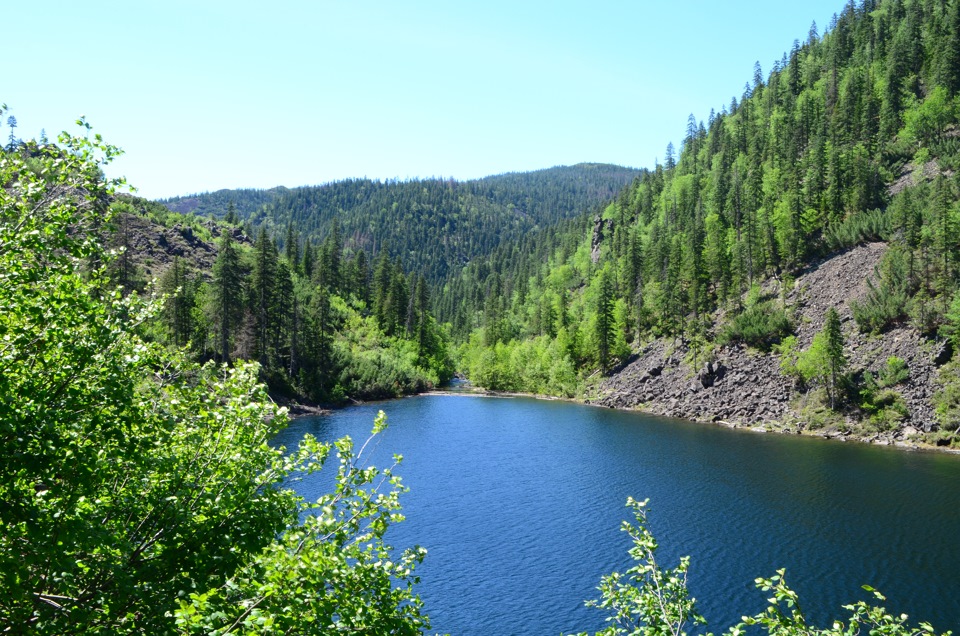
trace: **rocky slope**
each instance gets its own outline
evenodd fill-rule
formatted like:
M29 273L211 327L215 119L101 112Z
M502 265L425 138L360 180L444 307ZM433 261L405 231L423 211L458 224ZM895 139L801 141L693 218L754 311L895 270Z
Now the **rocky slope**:
M721 348L706 362L691 363L693 357L682 344L659 340L648 343L632 361L602 383L595 403L613 408L635 408L656 414L740 426L806 431L818 426L809 420L810 411L803 409L804 397L780 371L780 356L765 354L737 345ZM850 302L866 295L866 282L887 246L879 242L856 247L814 264L801 274L787 297L788 304L795 307L798 340L805 348L822 328L827 308L835 307L841 317L850 369L854 374L869 370L876 373L891 355L906 360L911 377L897 386L908 408L909 416L897 429L881 434L856 427L857 412L846 413L845 419L817 431L830 437L851 435L879 442L903 442L935 428L931 398L935 392L936 368L950 357L941 344L928 341L910 327L899 327L878 336L860 334L852 317Z
M212 221L201 219L196 222L205 229L206 240L190 225L177 224L167 227L144 216L123 212L113 221L113 230L105 236L108 245L113 248L125 247L125 257L130 259L139 276L146 280L158 277L169 267L175 257L181 258L188 267L197 271L206 278L210 277L217 252L216 239L224 226ZM250 240L239 228L231 228L234 241L244 244L251 244Z

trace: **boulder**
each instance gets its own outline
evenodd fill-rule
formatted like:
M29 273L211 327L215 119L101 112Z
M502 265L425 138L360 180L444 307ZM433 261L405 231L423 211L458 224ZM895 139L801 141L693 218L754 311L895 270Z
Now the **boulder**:
M940 340L934 345L933 362L936 366L941 366L949 362L953 354L953 348L950 340Z

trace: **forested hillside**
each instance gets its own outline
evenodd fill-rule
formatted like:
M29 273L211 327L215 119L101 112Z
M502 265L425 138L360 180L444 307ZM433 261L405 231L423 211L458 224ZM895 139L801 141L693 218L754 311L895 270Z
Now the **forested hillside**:
M638 170L603 164L580 164L531 172L505 174L467 181L435 179L400 181L353 179L312 187L265 190L230 190L162 201L172 211L235 219L246 225L253 235L262 227L279 238L282 248L287 240L316 244L332 233L335 219L345 248L352 252L364 250L371 259L383 252L400 261L408 271L416 271L433 285L474 258L488 253L503 242L520 239L529 232L581 214L585 209L604 203L636 177Z
M565 394L581 391L586 376L613 368L652 337L667 338L693 374L723 346L740 343L760 352L780 347L786 367L801 394L807 389L822 391L829 406L854 412L861 418L879 414L896 422L897 390L888 390L880 407L859 395L865 390L863 369L845 369L842 339L834 331L830 347L825 336L805 348L789 338L796 331L798 315L788 299L796 276L812 261L867 241L885 241L889 244L873 275L867 296L850 307L858 329L872 334L906 323L926 337L953 336L957 331L960 303L956 299L959 248L956 169L960 158L957 93L960 88L960 3L890 0L849 3L820 36L815 25L764 75L759 64L743 92L702 122L690 115L680 147L668 146L664 163L646 171L585 228L583 222L570 227L577 235L552 241L548 260L542 250L505 249L482 263L472 263L439 301L445 316L464 316L475 328L463 353L463 363L477 383L491 387ZM940 402L941 423L956 428L954 398L944 397Z
M306 244L301 254L299 242L288 240L283 251L263 226L253 239L235 224L172 212L160 204L123 195L111 204L111 223L103 229L105 241L119 253L107 272L125 292L165 297L164 310L145 324L149 339L188 352L199 360L260 362L260 377L277 395L335 404L348 399L386 398L421 391L446 381L454 373L446 335L430 314L430 293L423 277L407 273L384 254L375 262L368 262L363 250L346 254L337 229L319 245Z

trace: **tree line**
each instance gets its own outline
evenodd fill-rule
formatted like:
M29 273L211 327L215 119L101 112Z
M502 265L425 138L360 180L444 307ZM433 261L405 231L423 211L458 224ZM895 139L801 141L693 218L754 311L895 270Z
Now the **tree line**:
M474 180L434 179L394 180L350 179L319 186L268 190L233 190L165 200L161 203L175 211L226 218L232 205L237 218L253 237L263 226L283 243L288 225L310 241L319 242L327 237L336 218L345 248L364 251L374 259L384 250L393 258L400 258L409 269L423 275L431 287L478 256L485 255L502 242L521 238L531 231L579 215L586 207L610 198L637 175L637 170L604 164L581 164L523 173L511 173Z

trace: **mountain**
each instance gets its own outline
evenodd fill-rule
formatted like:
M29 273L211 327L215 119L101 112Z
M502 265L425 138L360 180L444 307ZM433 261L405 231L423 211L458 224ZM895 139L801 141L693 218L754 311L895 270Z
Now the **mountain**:
M373 259L382 251L401 261L405 270L421 273L433 284L455 272L472 259L487 254L503 242L521 238L529 232L581 214L586 210L605 203L638 175L639 170L604 164L581 164L528 172L503 174L470 181L434 179L399 181L352 179L314 187L276 188L269 190L230 190L170 199L160 202L172 211L225 218L232 204L238 218L253 236L262 226L282 244L291 238L315 245L330 234L335 218L347 251L363 250Z
M943 348L960 335L960 185L955 175L960 167L960 4L902 0L866 0L847 4L822 36L814 28L764 75L759 66L743 93L702 122L690 115L680 147L668 146L665 163L644 171L594 218L571 222L566 233L555 233L535 245L513 242L470 264L437 302L472 331L461 349L462 364L478 384L494 388L565 394L618 391L635 396L608 402L641 407L652 399L624 384L597 386L597 380L656 345L663 355L634 376L635 385L668 372L701 379L698 394L723 390L762 399L787 387L776 419L794 421L801 430L854 428L862 435L901 439L909 427L928 441L956 440L960 419L958 372L951 364L927 373L931 355L944 364ZM738 347L775 360L771 368L785 380L769 392L760 381L720 379L712 366ZM909 353L884 344L872 358L854 354L863 337L886 339L906 328L917 342ZM819 268L819 264L859 246L875 245L860 269ZM843 271L863 282L864 288L850 295L817 271ZM826 293L837 305L817 304L822 316L809 313L810 297ZM719 413L664 408L663 412L712 419ZM918 384L938 383L917 407ZM759 409L752 409L742 423L753 422ZM674 405L687 400L686 394L673 396Z

